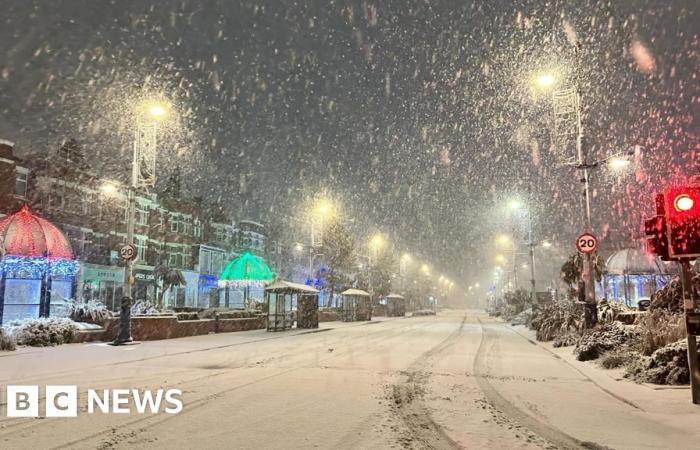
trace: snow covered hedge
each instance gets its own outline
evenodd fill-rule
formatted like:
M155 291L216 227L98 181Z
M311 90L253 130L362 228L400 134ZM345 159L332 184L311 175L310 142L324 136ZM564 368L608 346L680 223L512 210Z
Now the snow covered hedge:
M65 304L68 315L73 321L90 323L99 325L103 325L108 319L113 317L113 313L102 303L98 301L92 300L86 302L70 299L72 300L67 300Z
M1 327L0 328L0 351L12 351L16 349L16 344L14 338Z
M32 346L52 346L72 342L77 330L76 324L72 320L65 318L40 318L36 319L28 319L11 321L6 327L6 332L13 338L17 345Z

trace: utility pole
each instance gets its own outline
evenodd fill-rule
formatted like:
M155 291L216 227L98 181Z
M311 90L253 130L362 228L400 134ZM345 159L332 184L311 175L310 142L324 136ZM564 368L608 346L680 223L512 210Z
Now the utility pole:
M528 217L528 240L530 260L530 272L531 278L530 283L531 287L530 292L530 299L533 309L535 305L536 295L536 288L535 265L535 256L534 249L535 245L533 241L532 230L532 216L529 210Z
M589 164L587 160L587 152L585 148L584 135L581 113L580 81L576 80L573 86L554 92L555 134L557 145L561 150L565 149L570 137L575 137L575 144L576 152L574 166L578 174L581 185L582 205L582 210L586 233L592 233L591 207L590 196L590 170L598 164ZM582 277L584 282L585 300L584 323L587 328L594 326L597 321L595 290L594 253L584 255L584 264Z

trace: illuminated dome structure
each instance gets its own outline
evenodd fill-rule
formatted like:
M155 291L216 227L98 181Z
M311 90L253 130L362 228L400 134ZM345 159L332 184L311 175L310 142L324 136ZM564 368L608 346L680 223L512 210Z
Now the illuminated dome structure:
M77 264L69 241L63 233L50 222L32 213L26 204L17 212L0 220L0 291L0 323L18 319L44 317L61 314L64 299L72 297L74 279L77 269Z
M222 272L219 281L219 286L224 288L224 307L228 307L235 303L239 307L248 308L251 288L255 288L259 289L260 301L263 295L260 288L274 280L275 276L267 264L264 259L249 252L245 252L230 261L226 266ZM230 291L233 289L242 288L242 304L232 300L232 293L241 294L241 291Z
M270 282L274 279L274 275L263 258L256 256L249 252L245 252L238 257L230 261L223 270L220 279L221 286L245 287L253 285L258 286L266 284Z
M654 292L664 286L674 272L674 267L663 262L658 256L651 254L640 248L626 248L613 253L606 261L605 268L603 274L603 284L605 288L605 296L609 301L621 302L629 306L637 306L638 300L650 298Z
M74 257L72 249L68 240L62 232L50 222L33 214L26 204L17 212L0 221L0 240L2 244L4 256L27 257L45 257L49 259L59 259L72 260Z

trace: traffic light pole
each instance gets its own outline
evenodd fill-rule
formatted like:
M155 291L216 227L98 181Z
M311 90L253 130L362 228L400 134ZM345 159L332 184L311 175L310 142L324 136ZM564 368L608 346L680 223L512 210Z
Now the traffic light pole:
M696 336L692 334L687 329L687 350L690 375L692 402L695 404L700 404L700 369L698 361L697 344ZM690 259L684 258L679 261L682 268L681 281L682 283L684 312L687 317L689 312L693 312L697 304L692 284L692 276L690 266ZM686 324L688 323L686 318Z

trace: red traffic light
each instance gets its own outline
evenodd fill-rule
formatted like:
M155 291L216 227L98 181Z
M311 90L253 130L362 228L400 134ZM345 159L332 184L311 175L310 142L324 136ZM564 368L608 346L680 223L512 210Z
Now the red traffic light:
M700 258L700 185L695 184L691 185L678 186L667 189L664 193L664 205L659 205L657 200L657 214L662 206L664 212L665 226L661 238L667 242L668 254L672 259L685 258ZM647 231L651 231L654 225L651 221L647 224ZM657 237L650 233L652 239Z
M685 212L691 210L693 207L695 202L693 198L687 194L683 193L676 196L674 200L674 207L676 211L681 212Z

